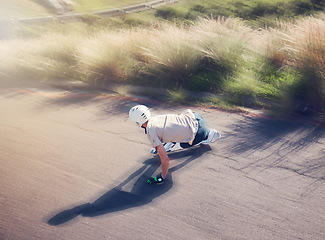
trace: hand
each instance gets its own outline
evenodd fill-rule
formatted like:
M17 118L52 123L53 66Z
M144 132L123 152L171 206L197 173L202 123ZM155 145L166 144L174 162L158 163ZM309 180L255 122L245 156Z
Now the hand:
M147 181L148 184L158 184L156 185L161 184L165 181L164 180L161 175L160 173L158 176L154 177L152 177L149 179Z

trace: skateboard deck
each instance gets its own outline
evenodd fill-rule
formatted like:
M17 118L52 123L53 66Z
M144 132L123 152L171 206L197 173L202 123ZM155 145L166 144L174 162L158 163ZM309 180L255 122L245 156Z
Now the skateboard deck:
M202 145L209 145L215 142L219 139L221 138L221 134L218 132L216 132L216 133L213 137L211 141L207 142L209 141L205 140L200 143L188 148L182 148L180 144L181 143L175 143L175 145L166 153L169 153L182 150L191 149L198 147ZM152 149L151 149L150 153L154 154L158 154L157 150L154 148Z

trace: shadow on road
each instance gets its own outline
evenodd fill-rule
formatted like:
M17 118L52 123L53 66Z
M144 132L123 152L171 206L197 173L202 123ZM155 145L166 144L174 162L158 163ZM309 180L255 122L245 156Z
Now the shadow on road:
M152 158L145 161L143 166L133 173L120 184L107 192L92 203L89 203L73 207L72 209L65 210L57 214L48 220L48 224L54 226L60 225L66 223L80 215L84 217L94 217L141 206L148 204L158 197L166 193L172 188L173 184L171 173L175 172L200 157L205 153L211 150L210 146L201 146L198 148L186 150L169 154L173 160L179 160L185 158L185 160L177 165L169 169L169 173L163 185L150 185L146 183L148 177L152 176L160 166L160 160L157 158ZM136 178L138 178L135 182L130 191L124 191L122 188Z
M232 135L236 138L232 147L233 150L238 154L250 151L253 152L256 150L265 150L281 142L287 145L289 145L292 151L299 151L317 142L321 139L325 137L325 127L297 122L285 121L257 118L251 118L251 119L240 122L231 127L233 130Z
M324 158L325 148L323 144L325 141L325 127L320 125L309 124L301 122L282 121L269 119L255 118L247 118L231 126L232 132L228 134L225 139L229 144L224 148L237 158L241 155L242 159L241 162L236 164L242 169L251 170L258 168L280 168L292 171L298 174L319 180L325 178L325 167Z

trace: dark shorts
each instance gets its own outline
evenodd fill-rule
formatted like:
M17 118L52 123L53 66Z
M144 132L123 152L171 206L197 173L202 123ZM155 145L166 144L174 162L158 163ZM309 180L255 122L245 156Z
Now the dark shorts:
M196 134L193 142L191 146L189 143L180 143L180 146L183 148L188 148L193 146L208 138L209 131L207 127L206 128L206 123L204 119L198 114L194 113L195 116L197 121L198 121L198 130Z

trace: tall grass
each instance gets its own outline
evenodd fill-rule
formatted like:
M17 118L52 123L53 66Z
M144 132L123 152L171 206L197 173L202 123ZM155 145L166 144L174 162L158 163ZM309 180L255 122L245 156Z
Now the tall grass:
M213 21L206 19L201 19L193 28L194 31L201 50L206 58L210 60L216 65L223 69L229 73L234 72L242 63L244 57L244 53L249 39L251 36L252 29L248 27L244 26L243 22L238 19L229 18L227 19L223 18L219 18L218 21Z
M263 34L265 41L263 48L262 46L265 63L261 76L264 82L269 83L270 78L272 78L272 85L278 89L278 95L285 99L285 105L295 105L297 101L303 101L317 110L324 111L325 103L325 61L325 36L324 32L325 28L325 23L322 16L317 17L308 17L300 20L295 23L289 22L279 22L276 29L265 30Z
M87 79L91 82L98 84L104 84L110 82L119 82L131 76L137 64L136 60L130 53L127 48L128 36L127 38L128 32L110 32L102 31L87 39L80 43L78 49L78 68L80 72L87 76Z
M147 58L146 68L146 72L165 83L169 84L171 86L186 86L188 80L191 74L195 73L199 68L203 54L198 48L197 42L193 38L193 34L185 26L178 27L174 25L164 24L150 33L149 37L150 41L147 46L143 46L142 49Z
M249 75L253 76L250 70L251 63L255 61L252 57L254 58L253 53L258 53L251 43L259 38L259 34L254 30L249 27L245 26L244 22L239 19L233 18L218 18L218 20L214 21L206 19L201 19L193 28L199 43L200 48L204 55L204 56L210 63L209 68L217 70L217 77L215 74L215 80L219 81L218 87L221 87L229 93L236 94L251 93L251 91L247 92L245 86L247 82L251 82L251 86L256 84L256 79L247 76Z
M36 62L35 56L35 52L37 52L37 46L34 41L29 41L16 40L8 42L2 42L0 46L0 50L2 54L0 56L0 70L1 74L7 77L12 78L29 78L34 76L37 79L42 78L41 67L43 64L39 57Z
M44 34L37 39L4 41L0 41L0 49L2 53L0 57L0 77L16 76L40 79L75 78L97 84L105 84L113 82L128 82L137 83L145 78L147 84L164 86L173 90L178 89L205 90L227 94L232 96L236 99L252 99L257 102L259 98L282 99L300 99L318 107L320 111L325 111L325 23L322 17L308 17L295 23L279 22L277 29L260 29L256 30L246 25L244 21L234 18L202 19L190 25L181 25L163 23L141 28L132 28L128 30L111 30L103 28L97 31L93 31L87 34L74 32L65 34L59 33Z
M300 21L295 25L290 26L284 36L285 43L284 50L286 54L286 64L291 65L299 71L302 75L302 81L301 83L302 89L299 93L299 97L311 103L315 106L319 106L324 112L325 108L325 23L323 19L307 18L306 20Z
M0 57L0 71L4 74L11 77L22 78L40 79L42 80L50 78L63 78L72 77L75 73L73 66L77 63L76 54L76 43L79 42L79 36L67 36L59 34L47 34L38 39L5 41L0 43L0 49L2 53Z

